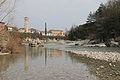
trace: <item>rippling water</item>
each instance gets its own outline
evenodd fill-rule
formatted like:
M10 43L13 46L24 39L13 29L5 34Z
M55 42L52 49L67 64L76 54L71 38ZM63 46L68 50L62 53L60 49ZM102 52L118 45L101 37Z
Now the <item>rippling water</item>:
M98 61L90 59L87 59L82 57L78 55L73 54L62 51L63 50L52 49L48 47L49 48L34 48L26 47L24 52L20 54L14 54L10 55L0 56L0 80L101 80L99 75L96 74L96 68L102 65L110 65L106 62ZM113 80L114 78L114 77L108 76L109 77L112 79L107 78L109 79L107 80ZM103 75L103 79L106 80L107 77ZM119 71L120 68L117 66L118 67L114 69L116 69ZM118 76L117 76L118 78L116 79L119 79L120 77ZM61 48L63 48L62 45ZM105 69L106 71L106 68Z

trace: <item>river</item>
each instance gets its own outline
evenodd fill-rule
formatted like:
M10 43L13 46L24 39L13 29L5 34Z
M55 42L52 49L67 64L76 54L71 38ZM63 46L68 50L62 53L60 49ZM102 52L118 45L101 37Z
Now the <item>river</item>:
M74 48L68 47L59 46L57 45L58 46L53 45L55 46L39 47L40 48L32 47L33 48L29 47L26 46L24 51L20 54L12 54L8 55L0 56L0 80L120 80L120 64L119 62L115 63L112 63L104 61L97 60L91 59L86 58L79 55L66 52L62 49L79 49L75 47L72 47ZM91 48L92 49L84 48L80 50L82 50L86 49L87 50L95 50L97 49ZM61 49L63 50L54 49L54 47L56 48L56 47ZM119 52L119 49L114 49L111 51L116 50ZM110 49L106 49L108 52L109 50ZM102 49L104 51L106 50L104 49Z

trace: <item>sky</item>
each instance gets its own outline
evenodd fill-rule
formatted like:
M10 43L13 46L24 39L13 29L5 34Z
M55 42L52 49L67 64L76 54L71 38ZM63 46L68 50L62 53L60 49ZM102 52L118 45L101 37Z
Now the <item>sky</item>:
M101 3L105 3L107 1L105 0L19 0L16 5L15 13L14 18L14 22L17 26L22 27L23 27L24 23L24 17L29 17L30 25L29 23L30 28L35 28L39 30L44 30L44 23L47 22L47 28L50 29L62 29L60 30L70 29L72 25L80 25L85 23L87 19L87 17L91 10L93 12L97 10L97 9Z

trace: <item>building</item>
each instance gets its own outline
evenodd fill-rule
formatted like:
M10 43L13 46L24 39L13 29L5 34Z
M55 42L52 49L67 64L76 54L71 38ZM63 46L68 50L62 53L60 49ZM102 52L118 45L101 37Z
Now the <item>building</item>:
M13 28L12 27L8 27L8 31L13 31Z
M7 30L10 31L18 31L18 28L12 25L6 25Z
M25 33L25 29L23 28L19 28L18 32L19 31L21 33Z
M63 36L61 37L65 36L65 34L63 30L57 30L51 29L53 30L49 30L46 35L49 36ZM45 35L45 31L41 31L41 33L44 37Z
M41 36L51 36L51 33L47 32L47 34L45 34L45 31L41 31L39 32L43 35Z
M36 29L32 28L27 31L30 33L39 33L40 35L40 31Z
M38 34L42 33L38 30L33 28L29 28L31 29L28 29L27 33L40 33ZM25 30L25 28L19 28L18 32L19 31L21 33L26 33Z
M24 29L25 31L24 32L28 33L29 31L28 27L29 25L29 18L28 17L24 17Z
M19 30L18 31L22 33L30 33L30 31L28 27L29 25L29 18L28 17L24 17L24 28L19 28Z
M49 32L51 36L65 36L65 34L63 30L56 30L52 29L53 30L49 30L48 34Z

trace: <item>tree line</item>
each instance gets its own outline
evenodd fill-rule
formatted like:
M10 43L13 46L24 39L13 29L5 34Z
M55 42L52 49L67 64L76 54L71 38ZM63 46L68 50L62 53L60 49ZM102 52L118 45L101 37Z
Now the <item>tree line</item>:
M85 39L96 40L96 42L105 42L106 44L110 42L111 40L118 41L120 42L120 0L110 0L105 4L101 3L98 9L94 12L90 12L86 22L85 24L74 27L72 27L69 31L68 36L67 34L68 39L72 40L76 40L80 39L84 40Z

